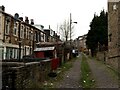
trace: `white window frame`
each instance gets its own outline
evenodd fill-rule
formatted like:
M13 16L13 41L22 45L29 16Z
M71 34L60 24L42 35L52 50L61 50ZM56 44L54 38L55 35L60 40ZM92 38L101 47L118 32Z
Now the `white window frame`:
M27 30L27 39L29 39L29 27Z
M41 41L44 42L45 42L45 35L42 31L41 33Z
M36 41L36 34L37 36L36 32L36 30L34 36L34 41Z
M44 43L46 39L45 33L44 36Z
M39 42L39 33L37 33L37 42Z
M17 58L18 52L17 54L18 50L16 47L15 51L15 55L16 53L15 58L16 60Z
M6 21L5 28L5 34L9 34L10 32L10 22Z
M28 33L27 35L28 30L28 27L26 27L26 39L28 36L27 37Z
M14 23L13 34L14 36L18 36L18 22L16 22ZM16 33L15 31L16 28Z
M31 39L31 31L29 29L29 34L28 39L32 40Z
M37 33L39 34L39 43L41 40L41 32Z
M20 38L24 38L24 25L21 25L20 36Z
M31 29L31 38L29 39L33 40L33 29Z

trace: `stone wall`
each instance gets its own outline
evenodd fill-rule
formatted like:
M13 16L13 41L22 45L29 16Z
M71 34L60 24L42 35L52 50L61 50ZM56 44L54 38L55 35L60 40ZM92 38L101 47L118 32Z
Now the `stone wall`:
M107 63L108 57L108 52L107 51L103 51L101 52L97 52L97 59L105 62L106 63Z
M39 87L40 83L46 80L49 72L51 71L51 63L50 61L46 61L44 62L37 62L23 63L19 65L17 64L19 63L15 63L11 65L10 63L8 64L4 64L3 67L3 71L2 69L3 73L2 76L3 88L16 88L24 90L22 89L27 88L32 88Z
M96 55L98 60L105 61L105 57L106 57L104 52L98 52L97 55Z
M120 45L119 47L120 43L120 2L115 2L114 0L110 2L108 0L108 56L107 63L117 69L118 69L118 65L120 56Z
M97 59L103 61L105 62L103 63L107 63L106 64L111 66L111 68L118 70L118 59L119 61L118 57L108 57L108 52L106 51L102 51L104 52L98 52L97 55Z
M110 57L112 58L109 57L106 63L116 70L118 70L118 64L119 66L118 61L118 57Z

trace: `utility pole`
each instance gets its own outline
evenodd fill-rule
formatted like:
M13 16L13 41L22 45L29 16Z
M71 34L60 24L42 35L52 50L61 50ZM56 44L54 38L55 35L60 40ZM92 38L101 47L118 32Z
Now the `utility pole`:
M76 23L77 25L77 22L72 22L72 16L70 12L70 44L71 46L72 35L72 31L71 27L72 23Z
M72 34L71 29L72 20L71 17L71 12L70 15L70 46L71 44L71 32Z

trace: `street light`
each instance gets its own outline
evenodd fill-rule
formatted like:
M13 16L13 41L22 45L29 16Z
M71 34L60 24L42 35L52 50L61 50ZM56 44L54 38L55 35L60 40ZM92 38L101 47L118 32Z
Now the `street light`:
M71 27L72 23L78 24L76 23L78 22L72 22L71 13L70 14L70 46L71 44L71 36L72 32L71 31Z

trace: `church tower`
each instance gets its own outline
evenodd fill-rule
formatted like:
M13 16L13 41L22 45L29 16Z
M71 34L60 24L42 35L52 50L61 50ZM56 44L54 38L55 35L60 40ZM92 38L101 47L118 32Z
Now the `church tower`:
M118 68L118 67L120 63L119 64L120 60L120 0L108 0L108 61L107 59L108 64L111 64L114 68Z

